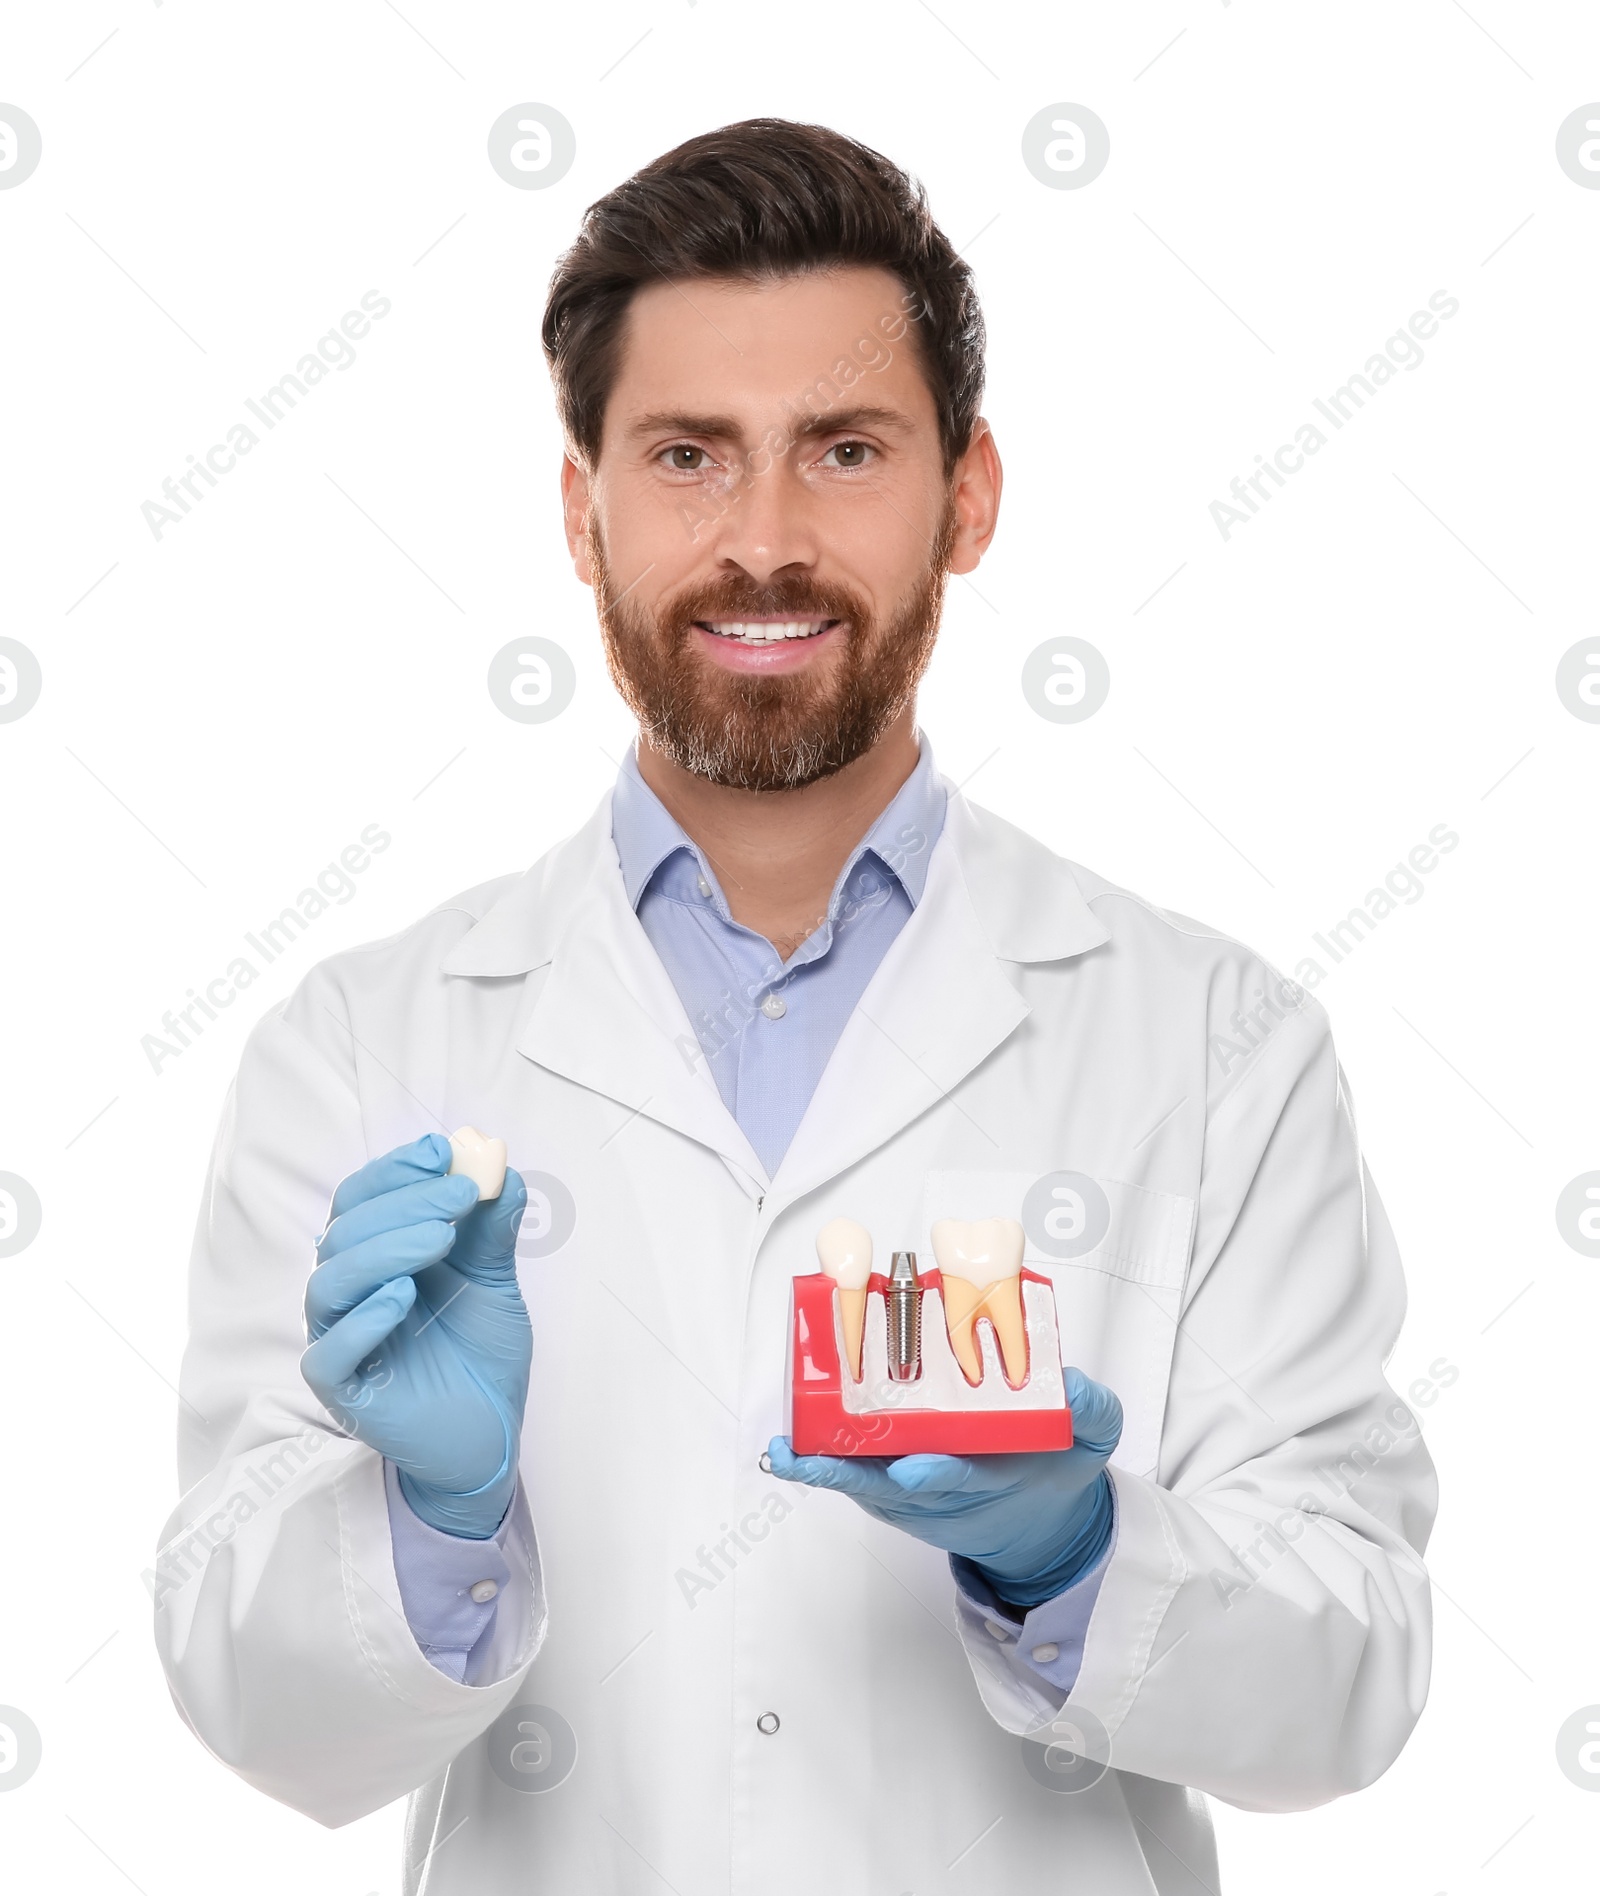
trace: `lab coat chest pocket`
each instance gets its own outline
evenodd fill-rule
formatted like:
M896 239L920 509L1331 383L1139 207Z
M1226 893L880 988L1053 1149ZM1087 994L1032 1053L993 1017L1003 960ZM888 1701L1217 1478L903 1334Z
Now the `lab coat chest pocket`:
M931 1226L937 1218L1015 1217L1027 1232L1024 1265L1053 1281L1063 1360L1114 1390L1123 1406L1125 1428L1113 1463L1136 1475L1153 1477L1157 1468L1169 1377L1193 1227L1194 1204L1190 1198L1113 1179L1063 1171L1048 1176L1062 1184L1052 1193L1034 1173L949 1171L928 1174L920 1235L926 1259L932 1264Z

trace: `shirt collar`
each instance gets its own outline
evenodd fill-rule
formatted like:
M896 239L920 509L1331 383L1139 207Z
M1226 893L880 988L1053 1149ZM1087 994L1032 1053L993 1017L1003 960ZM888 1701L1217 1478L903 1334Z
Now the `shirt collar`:
M930 744L920 732L918 764L843 866L831 906L837 907L845 881L861 858L870 851L897 880L914 908L923 896L932 850L944 823L948 794L936 771ZM719 888L714 873L699 850L647 784L638 769L635 749L631 745L622 764L612 804L612 833L629 905L635 910L660 866L681 849L689 851L714 890Z

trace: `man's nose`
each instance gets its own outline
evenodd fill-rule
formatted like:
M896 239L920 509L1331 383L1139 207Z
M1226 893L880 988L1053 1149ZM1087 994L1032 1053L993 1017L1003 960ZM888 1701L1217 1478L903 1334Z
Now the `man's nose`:
M785 570L814 568L821 550L813 499L784 460L756 461L759 471L746 467L728 490L728 506L713 527L713 549L720 564L738 566L758 582L766 583Z

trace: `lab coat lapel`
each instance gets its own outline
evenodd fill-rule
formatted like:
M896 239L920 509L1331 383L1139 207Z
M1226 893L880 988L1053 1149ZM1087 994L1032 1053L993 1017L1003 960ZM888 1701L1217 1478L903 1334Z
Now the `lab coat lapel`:
M611 836L609 795L586 826L523 876L457 945L442 965L447 973L501 975L526 972L529 994L512 1034L516 1051L537 1064L618 1103L618 1132L636 1115L656 1121L718 1152L754 1191L766 1183L764 1168L719 1095L676 990L628 903Z
M836 1176L946 1099L971 1122L978 1146L1000 1153L1000 1133L985 1126L952 1093L967 1076L1016 1031L1030 1011L1007 969L1007 962L1062 958L1104 941L1107 933L1088 909L1067 867L1042 847L952 795L921 901L886 955L849 1020L778 1172L768 1199L776 1210Z
M558 949L547 980L516 1040L518 1051L542 1066L617 1101L632 1114L651 1119L719 1152L735 1169L764 1184L765 1170L719 1095L676 990L626 900L619 874L597 878L589 909Z

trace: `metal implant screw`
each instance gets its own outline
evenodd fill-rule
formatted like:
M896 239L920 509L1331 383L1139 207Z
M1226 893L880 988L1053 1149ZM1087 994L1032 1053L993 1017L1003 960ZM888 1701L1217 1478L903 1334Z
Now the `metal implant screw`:
M893 1255L887 1296L888 1368L890 1380L897 1382L913 1381L920 1376L921 1289L918 1284L915 1253L896 1251Z

